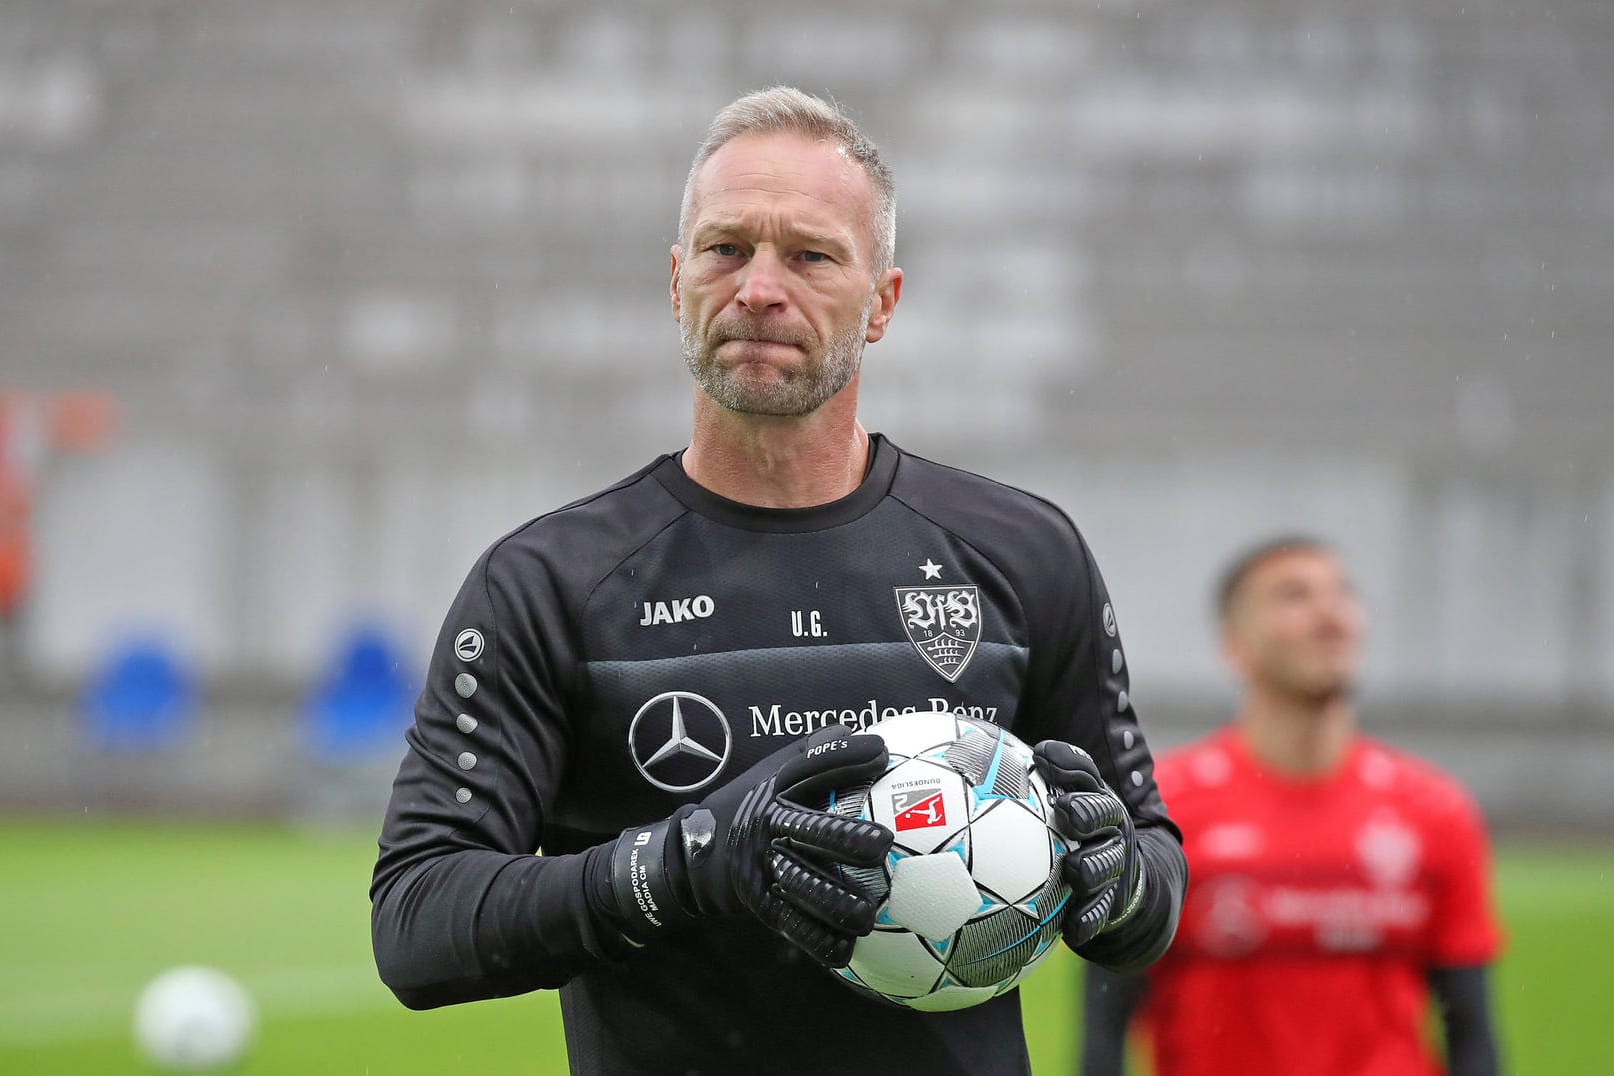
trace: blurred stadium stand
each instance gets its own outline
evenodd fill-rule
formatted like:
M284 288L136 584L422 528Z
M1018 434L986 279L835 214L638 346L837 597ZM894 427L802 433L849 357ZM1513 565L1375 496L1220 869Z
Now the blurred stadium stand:
M1498 822L1609 825L1614 806L1614 506L1614 5L1598 0L1543 5L1302 2L931 3L786 5L343 0L195 4L172 0L11 0L0 17L0 386L110 389L125 411L114 451L53 462L36 504L37 573L0 729L0 796L12 803L285 804L275 767L296 757L296 707L354 609L381 609L421 664L462 573L497 534L683 443L689 395L664 294L682 175L707 117L739 92L782 80L843 99L883 145L898 175L905 296L891 335L868 353L865 417L906 446L1052 494L1078 519L1104 566L1127 632L1138 697L1158 743L1180 740L1222 716L1231 696L1209 637L1208 580L1230 550L1274 530L1310 529L1337 538L1356 570L1374 625L1366 703L1373 730L1431 755L1472 781ZM205 679L201 737L180 760L87 785L94 759L59 715L111 632L156 621L194 655Z

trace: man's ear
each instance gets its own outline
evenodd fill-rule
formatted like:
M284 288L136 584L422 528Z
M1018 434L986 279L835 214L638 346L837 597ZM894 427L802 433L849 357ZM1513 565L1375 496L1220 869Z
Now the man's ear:
M882 338L900 298L903 280L903 270L893 266L882 273L875 287L875 300L871 310L865 341L872 343Z
M681 301L679 291L679 284L682 252L680 245L674 244L670 249L670 280L669 287L672 313L676 321L681 320Z
M1248 647L1240 636L1229 618L1223 620L1220 629L1220 646L1224 663L1242 680L1246 679L1251 660L1251 655Z

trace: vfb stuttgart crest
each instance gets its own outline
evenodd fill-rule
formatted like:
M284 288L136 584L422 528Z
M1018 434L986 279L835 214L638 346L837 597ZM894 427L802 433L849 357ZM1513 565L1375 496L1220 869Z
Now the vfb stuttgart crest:
M981 634L981 615L977 586L968 585L951 587L895 587L895 594L907 636L928 664L951 683L956 681L972 657Z

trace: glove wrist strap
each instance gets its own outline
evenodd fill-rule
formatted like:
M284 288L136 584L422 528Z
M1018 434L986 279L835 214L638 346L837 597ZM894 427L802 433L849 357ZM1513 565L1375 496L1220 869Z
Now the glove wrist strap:
M664 819L647 825L627 828L616 840L611 863L611 884L628 937L641 941L661 934L667 927L689 918L675 899L668 877L666 860L668 830L674 819Z

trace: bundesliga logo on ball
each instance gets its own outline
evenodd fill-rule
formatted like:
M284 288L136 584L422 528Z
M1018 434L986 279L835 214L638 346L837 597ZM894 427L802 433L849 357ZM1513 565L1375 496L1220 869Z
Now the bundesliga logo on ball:
M1039 965L1060 937L1060 917L1071 895L1058 866L1069 845L1049 825L1051 793L1033 768L1033 751L1003 728L960 715L939 712L901 715L870 726L866 732L883 737L891 757L886 773L870 784L837 790L822 807L832 812L878 822L892 831L896 840L880 868L842 867L842 877L861 888L879 906L873 932L857 941L849 966L835 973L852 988L919 1011L943 1011L969 1007L1014 988Z

